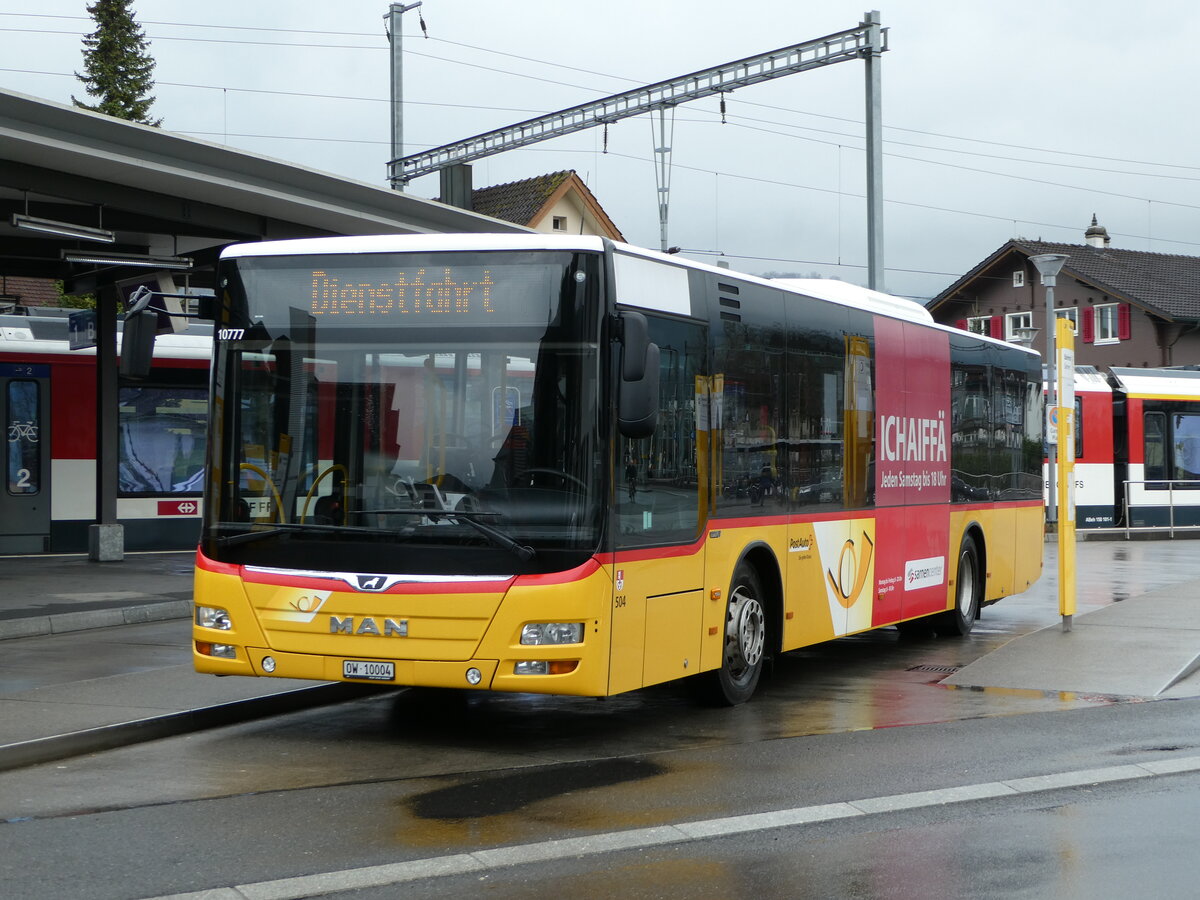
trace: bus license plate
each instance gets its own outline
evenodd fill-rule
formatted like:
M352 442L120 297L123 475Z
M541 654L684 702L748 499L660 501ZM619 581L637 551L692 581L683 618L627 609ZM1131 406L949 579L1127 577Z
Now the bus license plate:
M389 662L343 660L343 677L350 679L393 681L395 677L394 663Z

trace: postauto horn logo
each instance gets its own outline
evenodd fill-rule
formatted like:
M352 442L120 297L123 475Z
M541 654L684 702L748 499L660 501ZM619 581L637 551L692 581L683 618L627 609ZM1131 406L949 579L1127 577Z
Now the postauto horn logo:
M816 538L821 576L825 584L833 633L838 636L857 632L870 627L873 611L875 568L875 523L873 519L860 519L851 521L814 522L814 534Z
M834 596L843 607L849 609L859 598L870 574L873 557L874 543L864 529L858 543L852 538L845 540L838 558L836 575L832 569L826 569L826 575Z

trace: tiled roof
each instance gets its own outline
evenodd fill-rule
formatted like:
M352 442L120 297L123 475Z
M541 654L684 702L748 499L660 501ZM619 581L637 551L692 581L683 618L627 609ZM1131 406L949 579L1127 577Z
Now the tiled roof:
M472 193L472 206L474 212L523 225L529 225L536 215L564 181L574 173L571 169L509 183L476 189Z
M49 279L19 276L5 276L0 282L0 290L4 295L20 297L20 304L27 307L34 306L58 306L59 296L53 280Z
M1063 267L1063 274L1072 276L1108 294L1142 306L1169 319L1200 320L1200 257L1165 254L1085 245L1014 239L1004 245L943 291L927 305L932 309L951 299L969 283L1011 252L1017 252L1030 256L1049 253L1065 254L1068 258Z
M1200 319L1200 257L1154 253L1150 252L1035 241L1015 240L1013 244L1031 255L1047 253L1062 253L1068 256L1064 269L1105 290L1159 310L1172 318Z

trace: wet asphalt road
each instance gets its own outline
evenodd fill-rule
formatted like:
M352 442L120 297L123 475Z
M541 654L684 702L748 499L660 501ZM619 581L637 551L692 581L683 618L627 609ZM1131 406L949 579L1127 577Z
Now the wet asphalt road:
M0 774L0 876L22 897L142 897L599 833L1057 772L1200 752L1200 700L1117 703L1110 698L1023 691L952 690L937 682L1010 638L1058 621L1054 578L1046 577L1031 591L990 608L967 640L903 639L889 630L786 655L754 701L733 711L697 708L681 686L664 686L602 701L505 695L402 692ZM473 885L503 896L547 896L592 885L591 896L730 896L722 887L774 896L1119 896L1084 889L1146 879L1156 865L1162 879L1193 874L1193 855L1174 855L1196 779L1182 775L1147 783L992 801L596 857L589 862L519 867L405 886L405 896L452 896ZM1195 542L1080 545L1080 611L1195 578ZM1129 824L1148 859L1092 883L1093 874L1064 882L1077 860L1100 858L1113 818ZM1057 822L1061 851L1046 850L1047 822ZM1183 896L1168 879L1156 896ZM394 887L361 896L396 896Z
M1193 898L1200 878L1200 858L1196 857L1195 810L1200 802L1200 779L1192 775L1148 786L1106 786L1098 790L1056 792L1018 801L978 802L967 808L940 808L754 834L746 837L624 851L544 865L512 866L402 886L406 900L463 896L511 898L581 896L630 900L687 896L701 900L737 897L837 898L848 900L945 900L1079 898ZM335 894L340 898L375 900L396 896L396 886Z

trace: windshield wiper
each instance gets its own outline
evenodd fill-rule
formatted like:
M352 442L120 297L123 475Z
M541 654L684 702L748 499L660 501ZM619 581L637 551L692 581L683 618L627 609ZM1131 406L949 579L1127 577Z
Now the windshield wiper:
M394 532L386 529L368 528L364 527L316 523L269 523L269 527L259 530L245 531L216 539L218 546L227 547L245 543L249 543L291 532L343 533L348 532L359 534L393 536ZM221 530L231 528L228 522L218 526Z
M425 517L438 517L461 521L491 540L498 546L512 552L523 561L532 560L537 552L530 546L521 544L510 536L499 530L481 521L479 517L499 515L497 513L477 512L465 512L460 510L424 509L371 509L363 512L386 515L417 515Z
M524 562L534 558L536 552L532 547L521 544L508 535L480 521L477 517L498 515L494 513L471 513L455 510L417 509L374 509L359 511L371 514L394 515L415 515L445 518L461 521L489 539L498 546L512 552ZM216 539L219 546L225 547L254 542L289 532L346 533L369 535L395 536L397 532L387 529L316 523L270 523L268 527L261 530L246 531Z

